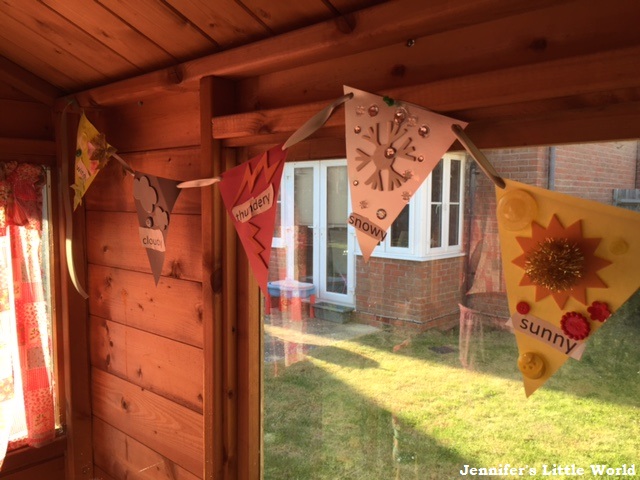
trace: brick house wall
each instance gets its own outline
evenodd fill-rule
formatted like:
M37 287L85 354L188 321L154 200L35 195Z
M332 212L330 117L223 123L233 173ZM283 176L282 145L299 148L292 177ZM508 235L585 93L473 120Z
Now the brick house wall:
M430 328L443 328L456 324L459 315L458 304L462 301L464 289L465 255L451 258L429 261L412 261L372 257L366 265L360 256L356 263L356 321L377 326L390 325L424 330Z
M616 188L631 189L636 188L638 142L617 142L602 144L591 144L571 145L556 147L556 161L555 190L578 197L596 201L607 204L612 204L612 190Z

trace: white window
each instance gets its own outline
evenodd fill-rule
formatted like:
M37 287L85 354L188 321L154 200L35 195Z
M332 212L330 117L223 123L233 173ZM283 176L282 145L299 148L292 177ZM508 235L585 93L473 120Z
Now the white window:
M288 162L284 168L272 247L284 251L286 278L315 285L318 299L348 305L353 304L354 284L354 236L347 222L349 211L349 196L346 159L316 161Z
M373 252L372 257L396 258L410 260L426 260L458 255L462 254L462 226L464 202L464 154L446 154L400 214L391 227L385 239Z

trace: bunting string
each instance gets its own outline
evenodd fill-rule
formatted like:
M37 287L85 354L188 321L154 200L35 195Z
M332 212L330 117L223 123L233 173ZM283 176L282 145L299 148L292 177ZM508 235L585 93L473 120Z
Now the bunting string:
M504 179L500 176L481 150L475 145L464 131L459 125L455 124L450 127L458 139L463 146L476 162L485 175L500 189L504 189L506 185Z

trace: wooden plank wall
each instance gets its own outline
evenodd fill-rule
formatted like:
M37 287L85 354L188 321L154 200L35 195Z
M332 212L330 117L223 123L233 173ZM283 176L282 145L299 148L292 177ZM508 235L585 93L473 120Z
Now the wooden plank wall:
M50 165L55 165L55 153L54 132L50 106L38 102L5 81L0 80L0 161L25 161Z
M132 193L133 181L116 162L111 162L97 178L86 199L86 221L92 381L94 463L96 477L107 479L140 478L193 480L202 477L204 452L203 437L203 337L201 206L199 189L184 190L178 199L172 213L162 277L156 287L146 253L139 243L137 218ZM88 115L107 135L108 140L135 170L181 181L200 177L200 140L199 95L193 92L136 102Z

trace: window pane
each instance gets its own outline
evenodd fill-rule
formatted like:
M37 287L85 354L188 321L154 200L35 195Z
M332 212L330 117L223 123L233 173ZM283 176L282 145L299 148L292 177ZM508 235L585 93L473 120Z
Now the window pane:
M442 192L443 190L442 186L443 178L443 161L441 160L434 169L431 174L432 182L432 193L431 198L432 202L442 202L443 198Z
M438 204L432 204L431 207L431 226L430 247L433 248L440 247L442 244L442 205Z
M461 165L461 160L450 160L450 193L449 198L451 202L460 202Z
M298 281L307 282L313 282L313 268L314 216L314 168L296 168L294 175L294 227L295 235L294 242L295 246L294 251L294 267L293 278Z
M449 211L449 223L448 246L454 246L459 244L459 224L460 206L451 204Z
M314 188L314 168L296 168L294 172L294 198L295 216L294 220L295 224L309 226L313 224L314 198L313 192Z
M327 167L326 191L327 217L326 262L326 292L347 294L348 257L348 232L347 228L348 208L348 178L346 166Z
M276 210L274 230L273 237L276 238L282 238L282 219L281 200L282 194L279 190L276 205Z
M390 231L390 243L391 247L398 247L409 248L409 231L410 205L407 203L392 225Z

